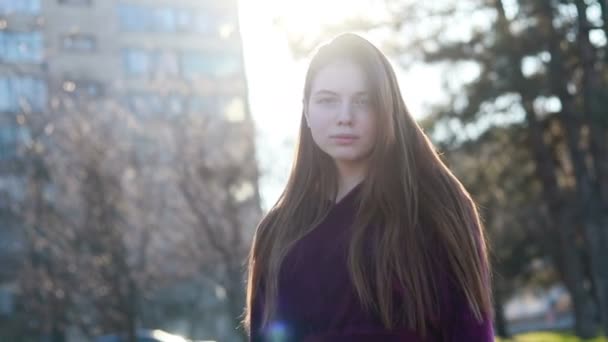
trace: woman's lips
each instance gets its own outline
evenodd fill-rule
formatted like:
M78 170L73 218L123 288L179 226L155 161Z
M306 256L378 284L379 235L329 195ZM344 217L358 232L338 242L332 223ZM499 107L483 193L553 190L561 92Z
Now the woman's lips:
M343 145L351 144L356 140L358 139L358 136L354 135L346 134L342 134L338 135L334 135L329 137L338 144Z

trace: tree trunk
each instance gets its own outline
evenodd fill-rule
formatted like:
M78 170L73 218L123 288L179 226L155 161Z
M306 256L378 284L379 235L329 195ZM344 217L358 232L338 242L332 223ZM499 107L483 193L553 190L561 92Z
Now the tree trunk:
M560 235L562 242L563 263L564 269L562 273L564 277L565 284L568 289L572 299L575 321L575 334L581 338L586 339L595 337L597 328L595 316L597 306L584 285L585 276L581 266L582 262L579 254L570 246L573 242L564 239L569 238L564 236Z
M587 196L588 202L584 205L587 222L588 240L591 252L596 254L591 261L597 295L604 333L608 334L608 268L604 264L608 257L608 250L604 247L606 242L605 238L608 228L605 224L605 217L604 210L606 202L605 194L602 194L602 189L605 182L604 171L606 160L604 141L602 134L602 128L598 121L605 113L605 108L602 108L602 85L601 72L597 66L597 53L589 38L590 23L587 18L587 6L583 0L577 0L576 4L578 15L578 36L580 57L583 68L583 111L590 134L590 153L593 158L595 169L595 176L593 180L587 171L586 176L588 181L587 188Z
M581 137L581 131L585 118L578 113L574 96L569 93L567 89L568 78L566 78L569 73L563 67L564 58L560 49L561 38L557 35L553 26L553 9L549 2L545 2L544 8L549 30L549 50L551 54L549 77L552 91L557 94L562 103L562 111L561 116L566 133L568 149L576 180L576 192L578 199L574 208L579 218L573 222L580 222L584 229L591 266L591 272L598 301L598 306L604 327L608 328L608 287L606 275L602 260L608 260L607 250L602 247L603 234L601 224L601 199L599 195L599 189L593 181L592 176L585 162L587 151L580 149ZM592 105L595 98L594 84L600 84L593 75L595 71L595 64L594 52L588 38L588 23L586 19L586 6L581 0L577 0L579 29L578 40L583 68L583 95L585 100L584 111L588 117L594 109ZM595 131L595 127L590 129Z
M522 103L525 113L525 120L528 125L529 139L529 145L534 157L536 165L536 172L543 185L543 197L548 207L560 244L559 248L563 256L561 261L563 265L562 275L573 300L575 320L575 329L578 336L586 338L595 336L594 311L593 301L584 286L583 260L577 250L574 237L574 221L565 217L571 210L566 206L558 187L555 172L556 167L553 161L552 154L548 146L543 142L543 131L538 121L533 105L534 98L525 87L526 81L519 66L522 58L514 49L509 58L514 67L516 89L522 98ZM509 24L505 14L504 8L501 0L496 0L495 4L498 15L498 28L501 34L516 45L509 28ZM551 30L553 30L552 21L548 20ZM547 2L548 8L552 11L551 3ZM552 55L551 62L555 61Z
M603 24L603 28L605 36L608 37L608 0L601 0L597 1L599 2L602 14ZM605 64L608 64L608 45L606 45L605 48L604 58L605 60Z
M511 337L508 331L507 326L506 320L504 314L503 300L504 292L501 285L497 282L493 282L494 294L494 303L493 301L495 316L494 323L495 331L495 335L496 335L504 339L507 339Z
M560 272L573 301L575 321L575 333L582 338L588 338L595 337L596 330L595 319L595 305L590 295L584 285L585 276L582 258L575 243L574 222L572 211L567 208L560 196L554 172L555 168L548 148L542 140L542 134L533 107L531 99L526 99L523 104L526 111L526 120L529 126L531 140L530 145L534 153L536 164L536 171L543 184L543 196L548 206L554 230L558 237L559 244L558 249L562 256L556 264L561 264ZM526 96L524 91L521 96Z
M601 67L598 73L589 75L599 80L599 84L596 89L600 92L595 95L599 98L592 103L595 106L592 119L589 123L593 138L592 145L592 150L596 175L599 182L599 186L603 204L603 212L608 213L608 119L606 116L606 111L608 90L608 43L604 47L604 59ZM603 28L605 36L608 37L608 0L599 0L603 21ZM605 243L608 243L608 230L606 223L604 225L606 232L605 239ZM603 219L608 220L608 216ZM603 74L604 79L601 78Z
M226 285L226 289L228 304L228 311L236 326L238 327L237 338L242 341L247 341L248 338L247 333L243 328L241 323L241 319L243 312L244 303L245 303L243 282L242 274L239 263L235 263L234 266L229 267L227 277L228 281Z
M127 337L129 342L137 342L136 330L137 328L137 301L138 295L137 287L134 280L129 274L127 281L128 290L129 296L125 299L128 303L125 303L127 307L126 317L127 321Z
M56 325L54 325L51 332L51 336L50 338L51 342L64 342L66 341L64 329L61 328Z

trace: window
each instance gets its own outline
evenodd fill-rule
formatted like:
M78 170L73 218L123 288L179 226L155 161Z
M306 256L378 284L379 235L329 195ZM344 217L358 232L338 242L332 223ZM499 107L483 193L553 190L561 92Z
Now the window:
M20 32L0 31L0 61L17 62L23 62L38 63L42 62L43 56L43 49L42 36L40 32Z
M61 4L70 5L85 6L89 6L92 4L92 0L58 0L58 3Z
M202 76L209 76L213 74L213 64L209 57L201 52L184 52L180 57L180 61L181 69L185 78L190 78L188 79L196 78Z
M67 80L63 82L62 87L65 92L75 97L79 97L94 98L98 97L103 96L104 92L104 87L100 82L88 80Z
M191 30L197 33L206 34L213 33L217 25L216 24L215 16L210 13L202 12L196 12L193 19L194 21Z
M11 110L10 109L12 99L12 95L9 86L9 82L7 78L0 78L0 112Z
M13 123L11 124L5 124L0 126L0 159L7 159L15 156L19 145L25 142L29 139L29 131L24 127Z
M92 52L96 50L96 39L93 35L89 34L71 34L62 36L62 46L64 50L67 50L81 52Z
M158 160L159 154L160 153L159 148L158 142L149 136L141 135L136 135L133 139L133 147L135 151L136 157L142 162L148 164ZM138 337L138 342L140 339ZM122 339L119 341L123 341Z
M14 312L15 304L15 290L11 291L5 287L0 287L0 315L9 315ZM10 240L4 240L3 242L2 251L7 250L10 245Z
M190 8L155 7L129 4L122 4L118 6L118 11L121 28L126 31L141 32L189 32L205 34L218 34L220 24L217 18L217 14Z
M241 60L239 56L235 53L225 53L214 56L215 70L215 75L221 77L230 76L240 72L241 70Z
M142 118L149 118L158 117L165 113L164 99L157 94L149 93L138 93L136 94L130 94L128 98L129 106L133 113Z
M165 76L177 76L180 72L180 65L177 53L170 51L155 51L132 48L124 50L124 58L125 70L127 74L135 76L153 75L162 77Z
M177 95L171 95L166 98L165 106L166 108L166 113L168 117L174 117L182 115L184 112L184 100L181 96Z
M141 118L172 118L186 114L190 116L210 116L217 117L232 123L243 122L246 118L245 100L239 96L219 98L215 96L195 96L185 97L177 94L163 95L157 93L145 92L130 93L125 99L128 106L132 112Z
M151 9L150 11L152 15L149 30L153 31L164 32L176 32L176 19L175 10L168 8L157 8L155 9Z
M40 13L41 5L41 0L17 0L19 1L11 0L0 0L0 14L10 15L11 14L21 14L36 15Z
M172 8L164 7L149 7L137 5L129 5L123 4L118 7L119 16L121 28L126 31L142 32L146 31L153 32L174 32L176 31L178 19L183 21L184 17L178 17L178 11Z
M145 8L140 6L132 5L120 5L118 8L121 27L123 30L130 31L145 31L148 26L149 17L146 12Z
M132 93L128 97L129 106L133 113L142 118L170 118L179 116L183 114L185 109L184 98L178 94L162 95L155 93L142 93Z
M152 69L152 56L150 52L140 49L126 49L123 54L125 69L127 74L134 75L138 75L149 74Z
M215 115L217 110L217 101L215 97L210 97L194 96L189 99L188 103L189 109L189 113L195 115Z
M175 16L176 24L176 29L179 31L188 31L192 30L192 26L194 22L194 15L192 11L187 9L177 9L176 12Z
M194 78L202 76L207 76L224 77L233 75L241 70L240 58L236 55L224 53L184 52L181 57L181 67L184 77L189 78Z
M164 75L169 76L176 76L180 74L179 65L179 59L177 53L170 51L161 51L154 54L153 63L155 72L162 76Z
M47 86L42 80L30 77L0 77L0 112L13 112L26 111L41 112L46 108L47 96Z

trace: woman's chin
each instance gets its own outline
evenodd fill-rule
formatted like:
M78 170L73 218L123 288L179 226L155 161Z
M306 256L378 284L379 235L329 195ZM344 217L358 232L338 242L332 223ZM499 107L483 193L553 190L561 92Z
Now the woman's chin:
M349 155L343 154L336 154L331 156L336 163L349 164L354 164L362 162L362 160L364 160L363 156L359 155L347 154Z

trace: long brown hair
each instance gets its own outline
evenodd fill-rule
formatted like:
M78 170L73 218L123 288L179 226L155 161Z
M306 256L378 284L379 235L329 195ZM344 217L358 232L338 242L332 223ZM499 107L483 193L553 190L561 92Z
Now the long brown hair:
M485 237L475 204L466 190L442 161L428 138L409 113L402 98L394 71L386 57L368 41L354 34L343 34L320 48L312 59L305 79L304 104L308 103L313 79L321 68L336 60L348 60L357 64L365 73L372 96L372 103L377 114L377 140L371 153L369 171L358 193L360 201L349 247L348 268L359 299L364 308L378 314L387 329L406 325L426 336L429 317L437 317L441 294L441 285L448 273L478 320L493 316L490 289L490 275ZM248 262L247 302L244 323L249 330L253 301L260 288L264 288L264 303L263 326L271 321L276 310L277 280L282 261L294 244L322 221L331 208L332 202L323 200L337 195L337 170L331 158L317 147L302 115L295 159L286 187L276 203L261 221L256 231ZM395 307L395 285L409 294L399 307ZM369 245L374 252L370 262L365 256ZM439 272L441 266L446 272Z

